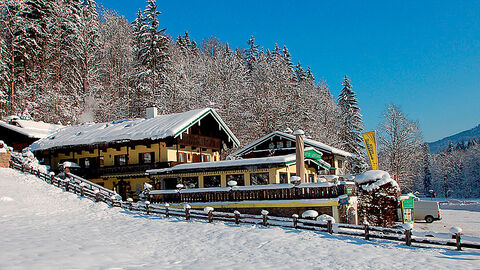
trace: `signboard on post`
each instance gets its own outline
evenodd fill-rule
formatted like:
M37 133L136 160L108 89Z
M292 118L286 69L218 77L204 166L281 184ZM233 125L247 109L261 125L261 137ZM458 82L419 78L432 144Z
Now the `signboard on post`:
M414 199L415 198L411 197L402 201L401 200L402 216L402 221L405 223L409 222L412 223L414 222Z
M351 186L347 187L346 186L346 191L347 195L353 195L353 187Z
M362 133L363 140L365 144L371 165L372 170L377 170L378 168L378 162L376 146L375 131L370 132Z

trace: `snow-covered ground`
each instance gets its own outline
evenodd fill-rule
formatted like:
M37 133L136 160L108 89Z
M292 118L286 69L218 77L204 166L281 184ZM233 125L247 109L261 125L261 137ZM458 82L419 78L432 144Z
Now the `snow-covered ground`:
M453 226L458 226L462 228L465 235L472 235L480 238L480 200L469 200L465 201L451 200L448 202L443 202L440 204L442 220L434 222L430 224L423 221L419 221L415 223L415 229L418 230L442 232L448 233L450 228Z
M211 224L201 221L188 221L178 218L149 217L115 208L64 192L32 176L28 176L9 169L0 169L0 269L192 269L367 269L411 269L416 267L442 269L480 269L480 250L467 249L459 253L452 248L424 248L406 247L403 243L386 241L368 241L358 238L281 228L265 228L261 226L239 225L218 222Z

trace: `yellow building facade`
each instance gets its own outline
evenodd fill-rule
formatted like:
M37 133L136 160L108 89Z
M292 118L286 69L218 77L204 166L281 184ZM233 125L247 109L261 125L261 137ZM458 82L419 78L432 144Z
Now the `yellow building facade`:
M83 125L67 127L52 135L35 143L31 147L37 157L43 159L43 163L50 166L53 171L57 171L60 164L66 161L75 162L81 167L76 173L104 187L114 190L123 197L135 197L142 191L144 183L150 181L145 175L146 170L151 169L166 168L185 163L218 162L222 151L230 147L238 146L239 142L215 111L211 109L202 109L177 114L156 116L139 119L130 119L97 124Z

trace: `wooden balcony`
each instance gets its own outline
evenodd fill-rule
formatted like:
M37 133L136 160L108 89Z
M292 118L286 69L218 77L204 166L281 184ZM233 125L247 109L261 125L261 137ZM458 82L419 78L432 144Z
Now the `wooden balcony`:
M150 201L154 203L177 203L200 202L241 201L278 200L318 199L331 198L335 198L341 195L347 194L346 189L347 185L316 186L306 184L306 186L294 186L286 188L277 188L267 187L263 189L256 186L246 186L237 191L235 188L218 188L214 192L207 189L203 192L199 189L195 189L190 192L188 188L180 191L176 190L166 190L158 192L153 192L150 196ZM354 188L354 185L347 186Z
M86 176L84 177L91 178L100 177L104 175L115 174L120 174L143 173L147 170L152 169L157 169L166 168L171 166L170 162L156 162L158 163L146 164L137 164L117 166L111 166L92 168L88 168L82 169L83 173L80 173Z
M203 136L197 135L187 134L183 134L181 139L178 140L178 143L182 145L186 145L191 146L204 148L215 149L221 149L221 139Z

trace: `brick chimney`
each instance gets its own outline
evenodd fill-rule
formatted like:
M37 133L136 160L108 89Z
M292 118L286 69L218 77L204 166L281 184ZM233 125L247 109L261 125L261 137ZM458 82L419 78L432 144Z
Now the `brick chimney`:
M158 114L157 109L156 107L150 107L146 109L146 118L148 119L157 117Z

